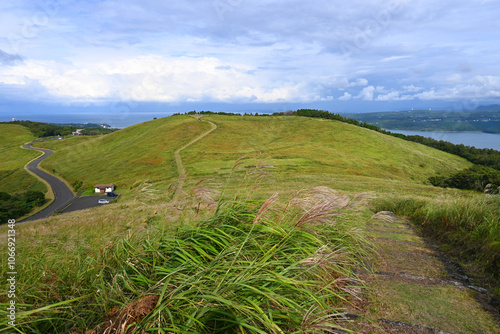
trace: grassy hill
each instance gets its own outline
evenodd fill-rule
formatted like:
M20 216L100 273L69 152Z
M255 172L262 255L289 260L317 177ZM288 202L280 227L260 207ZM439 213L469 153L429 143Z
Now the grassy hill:
M428 174L441 170L446 171L462 168L467 165L463 160L441 152L386 136L373 131L340 122L296 117L242 117L212 116L211 118L221 129L213 133L209 139L195 144L185 151L184 158L187 169L193 174L208 174L226 169L231 166L233 161L244 155L262 153L271 159L280 172L288 173L307 174L319 173L324 174L365 176L378 178L405 179L424 181Z
M40 155L40 153L23 149L20 146L35 139L29 130L25 127L18 125L4 124L0 124L0 156L2 157L0 160L0 192L14 193L23 192L29 190L41 191L45 193L47 190L44 184L39 181L33 176L23 169L27 162Z
M65 141L42 143L41 146L53 149L57 152L43 163L44 168L57 171L70 182L83 181L85 185L91 186L95 183L115 183L124 190L143 181L157 183L162 181L171 182L177 175L174 156L174 151L211 127L207 121L213 121L218 127L213 133L182 151L182 157L185 169L193 184L200 179L210 177L222 182L231 171L235 161L244 156L253 157L260 155L266 158L266 165L275 167L276 182L281 186L287 182L295 189L294 180L303 185L337 182L337 188L348 190L366 188L367 179L374 181L372 190L379 189L381 184L403 184L420 187L431 175L458 171L471 165L465 160L443 152L388 136L366 129L339 122L297 117L265 117L212 115L199 122L194 117L180 116L164 118L136 125L105 136L93 138L77 138Z
M85 187L91 187L97 183L113 183L122 189L128 189L138 182L146 180L156 182L163 180L168 180L177 176L177 171L174 156L174 150L187 143L193 138L210 128L209 124L195 121L192 117L171 117L138 124L115 132L105 136L72 138L65 141L37 143L37 145L55 150L54 156L44 161L42 165L45 169L59 173L71 183L82 181Z
M399 319L452 331L463 326L457 319L471 318L466 325L485 333L496 333L495 321L475 303L475 294L450 287L439 292L414 285L402 285L410 302L417 296L423 300L453 301L438 320L433 305L422 312L419 304L403 318L393 309L397 306L407 313L404 295L377 281L367 289L369 304L362 305L366 300L365 289L359 288L354 268L373 265L371 251L378 237L406 239L423 249L425 244L401 229L385 234L382 230L387 221L370 232L368 228L375 209L410 213L426 219L441 216L431 226L443 225L447 230L435 234L450 235L451 221L458 221L453 234L481 249L489 246L487 255L495 254L499 231L490 234L484 227L498 226L498 201L483 194L433 187L426 182L429 176L461 170L472 165L463 159L428 147L337 121L296 117L270 117L210 115L199 121L189 116L175 116L142 123L105 136L39 143L57 152L44 162L44 168L58 172L71 183L81 180L87 187L97 183L114 182L123 196L115 203L16 226L16 249L26 260L16 266L20 331L33 332L105 333L130 325L134 332L161 330L176 333L211 333L218 332L275 333L302 332L318 333L345 326L341 315L346 307L367 308L369 326L380 318ZM182 191L171 197L170 185L179 181L175 155L180 156L186 173ZM0 291L0 326L6 323L7 293ZM450 279L439 266L436 279ZM218 128L198 141L191 141L212 129L212 123ZM458 209L468 206L476 208L473 215ZM7 228L0 226L0 238L7 238ZM218 203L216 194L224 191L226 196ZM470 311L481 316L468 317ZM488 257L492 264L498 257ZM447 239L449 249L455 245ZM6 275L4 264L1 274Z

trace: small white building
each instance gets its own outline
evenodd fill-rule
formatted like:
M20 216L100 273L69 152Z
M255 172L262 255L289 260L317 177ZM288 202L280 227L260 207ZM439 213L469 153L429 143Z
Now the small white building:
M94 186L95 190L95 193L106 193L113 192L115 188L116 187L112 184L98 184Z

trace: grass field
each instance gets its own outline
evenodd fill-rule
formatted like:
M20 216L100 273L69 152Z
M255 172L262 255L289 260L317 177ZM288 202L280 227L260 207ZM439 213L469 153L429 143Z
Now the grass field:
M23 126L10 124L0 124L0 156L2 157L0 161L0 191L12 194L29 190L40 191L46 193L47 189L43 183L39 181L33 176L23 169L26 164L31 160L39 156L40 153L21 148L22 144L29 142L35 139L29 130Z
M421 188L430 175L457 171L471 165L463 159L420 145L404 141L372 131L339 122L295 117L210 116L202 119L211 120L218 126L217 130L202 140L183 150L181 154L184 166L192 184L207 177L220 185L225 182L236 161L244 156L250 158L247 166L260 159L262 170L273 170L279 188L286 184L291 190L325 183L338 184L341 189L348 190L356 189L381 190L380 184L388 184L388 192L407 187ZM200 134L210 129L210 124L188 116L175 116L143 123L99 138L78 138L65 141L41 143L40 146L55 150L56 154L43 163L45 169L58 172L71 183L81 180L87 188L95 183L114 183L123 190L128 190L144 181L151 182L159 189L166 189L177 175L173 152ZM433 192L434 188L425 188Z
M61 175L72 184L77 181L82 181L84 188L93 187L94 184L103 183L114 183L120 190L129 189L143 181L157 182L171 179L177 176L174 154L175 150L206 130L210 129L210 125L202 122L197 122L191 117L171 117L144 123L126 128L105 136L75 138L63 141L39 143L39 146L55 150L56 154L42 163L43 168Z
M457 200L474 201L475 195L469 192L432 187L426 181L429 176L456 171L471 166L466 160L427 147L336 121L293 117L207 116L200 122L190 116L176 116L142 123L102 137L78 138L40 144L57 152L43 164L45 169L60 174L70 182L81 181L88 187L96 183L115 183L123 196L115 203L16 226L16 246L24 261L18 267L19 322L25 332L84 333L86 329L101 333L114 329L103 324L106 319L123 325L126 317L139 322L136 332L155 331L159 324L169 332L182 333L236 332L245 333L322 332L342 325L340 313L356 289L352 289L353 266L361 266L371 247L365 239L364 228L373 213L371 203L378 196L380 207L390 207L384 200L410 197L419 203L438 203ZM187 175L180 200L172 201L172 187L178 176L174 152L211 128L209 120L217 125L217 130L179 152ZM7 302L6 294L0 291L0 305ZM6 238L6 227L0 227L0 238ZM1 255L4 278L7 257Z
M462 168L467 165L463 160L422 146L409 143L365 129L335 121L294 117L264 117L212 116L207 119L213 120L219 128L208 140L202 141L188 148L184 153L184 160L188 174L211 174L229 169L234 161L242 156L261 153L270 159L274 165L283 173L312 174L318 173L340 175L354 175L393 179L407 179L419 181L425 181L429 174L449 171Z

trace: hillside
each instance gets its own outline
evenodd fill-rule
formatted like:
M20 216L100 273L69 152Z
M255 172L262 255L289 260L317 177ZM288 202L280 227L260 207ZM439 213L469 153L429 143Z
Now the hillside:
M350 118L386 129L409 130L419 131L472 132L500 133L500 110L493 110L479 110L468 112L417 110L393 112L383 112L348 114L343 116Z
M331 329L347 328L355 332L386 333L385 328L433 328L456 333L480 332L496 334L497 324L493 315L484 310L477 298L479 294L465 284L458 286L439 254L402 219L374 212L390 210L424 219L420 227L432 226L448 248L478 255L472 268L490 268L497 263L498 200L492 196L430 186L425 179L431 175L456 171L470 166L469 162L446 153L363 128L336 121L298 117L210 116L199 121L189 116L175 116L142 123L102 137L70 139L39 144L57 150L44 166L73 181L81 180L87 185L98 182L114 182L123 196L115 203L16 225L16 249L25 259L16 268L17 302L23 305L16 317L22 332L106 333L131 325L135 332L161 329L172 332L212 333L219 331L258 333L320 332ZM0 292L0 326L6 323L7 292ZM0 237L7 237L8 226L0 226Z
M11 194L31 190L46 192L46 186L22 168L27 162L40 155L40 153L23 149L20 146L35 139L29 130L25 127L19 125L7 124L0 124L0 156L2 157L0 160L0 192L6 192Z
M74 138L62 141L37 143L38 146L52 149L56 151L55 155L41 164L45 169L59 173L71 183L82 181L84 187L91 187L97 183L114 183L120 188L129 188L138 182L147 180L154 182L170 179L177 176L174 153L177 148L187 143L194 137L209 129L210 125L205 123L197 122L191 117L172 117L147 122L135 125L104 136Z
M193 184L200 179L210 177L222 184L238 158L260 156L266 158L266 164L276 168L275 179L279 184L288 183L290 187L303 186L309 183L328 183L340 190L366 189L366 182L373 184L374 191L385 184L388 192L393 187L420 187L429 176L457 171L471 165L465 160L443 152L388 136L366 129L335 121L294 117L213 116L204 117L201 123L189 116L175 116L147 122L98 138L77 138L64 141L41 143L43 147L54 149L56 154L43 163L44 168L57 171L70 182L81 181L89 187L94 183L111 182L126 190L142 181L156 182L163 181L172 182L177 175L174 156L175 150L210 128L209 119L219 127L211 135L185 149L181 154L185 169Z

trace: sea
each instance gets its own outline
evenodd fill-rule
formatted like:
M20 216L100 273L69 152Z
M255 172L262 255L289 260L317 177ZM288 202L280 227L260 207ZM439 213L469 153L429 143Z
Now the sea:
M463 144L467 146L473 146L477 148L489 148L494 149L500 151L500 134L481 133L471 132L441 132L419 131L400 130L386 129L388 131L395 133L400 133L406 135L419 135L425 137L429 137L433 139L446 141L455 144Z

